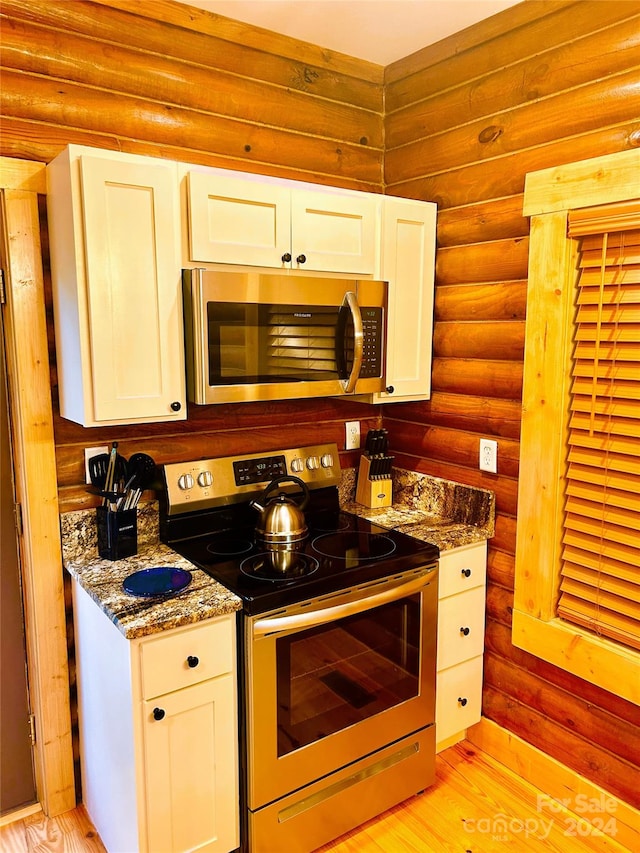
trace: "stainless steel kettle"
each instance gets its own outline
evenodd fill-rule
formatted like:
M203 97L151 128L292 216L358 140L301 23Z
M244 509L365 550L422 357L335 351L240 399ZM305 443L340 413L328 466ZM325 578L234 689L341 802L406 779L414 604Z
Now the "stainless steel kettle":
M270 548L282 548L286 550L304 541L308 533L308 529L303 511L309 501L309 493L306 484L299 478L292 476L283 476L272 481L265 489L262 495L261 501L251 501L251 506L258 510L261 514L256 530L257 538ZM302 488L301 500L297 502L294 498L300 498L298 492L293 496L281 490L276 495L271 494L283 484L289 482L294 483Z

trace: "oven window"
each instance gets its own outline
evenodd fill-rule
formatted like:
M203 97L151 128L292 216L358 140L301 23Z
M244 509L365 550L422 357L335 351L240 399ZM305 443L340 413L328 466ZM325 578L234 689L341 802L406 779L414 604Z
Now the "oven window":
M262 383L336 380L348 375L353 359L353 326L349 312L345 308L324 306L295 305L247 304L227 302L209 302L207 306L209 386Z
M278 639L276 643L278 726L278 756L282 756L417 696L419 691L420 596L416 595L318 627Z

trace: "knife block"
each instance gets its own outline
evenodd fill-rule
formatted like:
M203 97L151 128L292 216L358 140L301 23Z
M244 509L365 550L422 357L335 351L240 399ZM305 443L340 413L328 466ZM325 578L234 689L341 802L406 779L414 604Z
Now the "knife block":
M370 479L371 460L370 457L363 455L360 459L359 469L356 493L356 502L364 506L372 508L385 507L391 506L392 500L392 481L390 476L378 479Z

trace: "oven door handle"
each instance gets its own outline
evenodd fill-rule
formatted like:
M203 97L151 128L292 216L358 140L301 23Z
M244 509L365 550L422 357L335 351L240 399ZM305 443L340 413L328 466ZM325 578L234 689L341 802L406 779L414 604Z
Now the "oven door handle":
M388 603L398 600L422 590L430 581L435 573L429 572L408 581L389 587L375 594L320 609L282 616L275 616L257 620L253 625L253 637L257 638L282 632L309 628L328 623Z

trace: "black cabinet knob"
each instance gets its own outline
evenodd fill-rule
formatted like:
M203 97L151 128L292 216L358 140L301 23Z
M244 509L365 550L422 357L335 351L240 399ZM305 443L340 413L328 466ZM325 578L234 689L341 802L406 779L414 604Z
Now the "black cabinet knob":
M165 715L165 711L162 709L157 707L153 709L153 716L154 720L159 721L163 719Z
M461 627L460 629L460 633L465 636L468 636L470 632L470 628L468 627Z
M283 263L287 263L291 262L292 257L290 253L286 252L288 253L283 254L281 259Z
M471 572L472 573L470 568L464 568L460 571L462 575L467 578L471 576Z
M298 264L302 264L306 263L306 256L303 254L299 254L301 255L297 256L296 261Z
M197 656L189 655L187 658L187 663L190 668L194 668L198 666L199 662L199 658Z
M394 393L395 389L394 386L391 385L386 387L386 392L390 394Z
M459 705L463 707L466 706L467 702L468 702L467 698L459 697L458 700Z
M170 404L170 408L174 411L177 412L181 410L182 406L180 402L179 401L175 401Z

